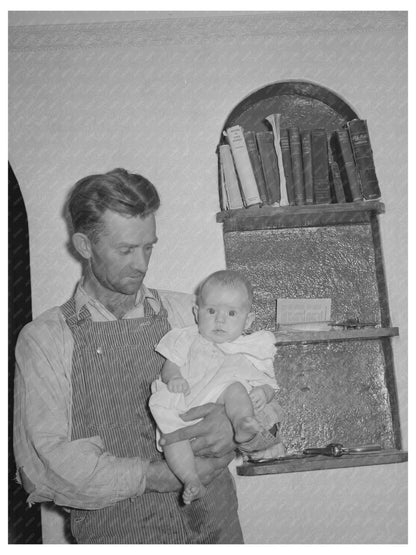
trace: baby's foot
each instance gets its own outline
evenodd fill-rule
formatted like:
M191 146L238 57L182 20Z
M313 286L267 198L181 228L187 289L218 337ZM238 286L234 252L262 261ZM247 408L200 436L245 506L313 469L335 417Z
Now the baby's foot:
M238 443L243 443L248 441L254 437L260 430L260 425L254 417L244 417L237 421L235 425L235 441Z
M201 497L206 493L206 489L204 485L198 481L190 482L186 483L183 493L183 500L185 504L189 504L193 501Z

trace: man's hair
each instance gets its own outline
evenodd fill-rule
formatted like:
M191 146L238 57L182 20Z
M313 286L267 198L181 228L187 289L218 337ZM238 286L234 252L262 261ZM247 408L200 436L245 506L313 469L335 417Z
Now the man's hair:
M211 274L202 281L198 287L196 293L196 301L199 307L204 287L208 284L234 287L243 286L247 292L248 302L248 306L251 307L253 296L253 289L251 284L247 278L242 274L234 270L220 270Z
M156 211L160 204L160 199L156 189L152 183L139 174L131 173L121 167L103 174L95 174L82 178L75 184L68 197L67 210L72 227L72 231L83 233L93 241L97 240L99 234L103 229L102 215L107 209L129 217L139 216L143 218Z

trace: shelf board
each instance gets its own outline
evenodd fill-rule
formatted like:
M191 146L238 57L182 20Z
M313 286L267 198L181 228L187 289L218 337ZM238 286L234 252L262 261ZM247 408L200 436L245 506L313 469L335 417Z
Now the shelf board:
M300 343L312 343L331 342L351 340L359 340L380 339L399 335L399 329L396 327L388 328L368 328L344 330L312 331L275 331L276 345L286 345Z
M253 476L297 472L364 466L368 466L406 462L408 459L408 452L394 449L387 449L385 450L369 453L360 453L344 455L340 457L331 457L322 455L275 459L263 462L246 462L237 467L237 474L243 476Z
M349 203L293 206L280 207L266 206L257 206L233 210L228 210L217 213L216 222L224 224L224 231L245 231L261 229L290 228L299 227L310 227L332 225L342 225L360 223L370 223L372 214L384 213L385 209L384 204L379 201L358 201Z

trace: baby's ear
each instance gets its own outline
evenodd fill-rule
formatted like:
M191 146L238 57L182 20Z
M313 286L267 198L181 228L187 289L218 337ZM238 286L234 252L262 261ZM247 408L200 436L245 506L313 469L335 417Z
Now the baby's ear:
M247 316L245 324L245 329L249 329L253 323L255 319L255 314L254 312L250 312Z
M198 323L198 319L199 307L197 305L193 305L192 309L196 323Z

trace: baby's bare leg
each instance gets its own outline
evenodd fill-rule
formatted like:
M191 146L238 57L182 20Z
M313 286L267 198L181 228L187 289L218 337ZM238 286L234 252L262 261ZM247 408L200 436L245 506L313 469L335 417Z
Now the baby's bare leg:
M194 455L189 441L185 440L164 446L164 454L169 467L172 471L181 481L184 485L184 489L182 497L185 504L189 504L194 500L205 495L206 489L199 478L196 469Z
M242 443L250 440L256 433L260 431L260 426L254 416L254 411L252 403L248 394L244 386L240 382L235 382L226 388L220 397L217 402L224 404L225 411L233 426L235 434L235 442Z

